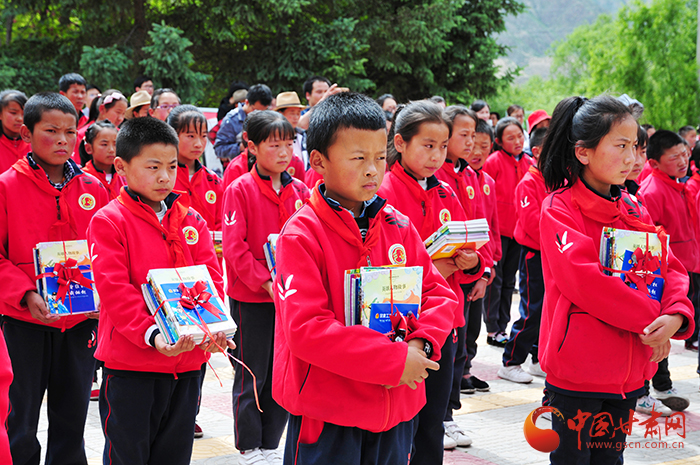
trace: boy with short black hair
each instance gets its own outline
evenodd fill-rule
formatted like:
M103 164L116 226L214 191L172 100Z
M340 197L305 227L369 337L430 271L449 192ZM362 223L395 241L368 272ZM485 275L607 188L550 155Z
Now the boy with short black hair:
M96 214L88 229L95 281L102 303L99 333L101 340L95 356L105 363L99 406L105 440L104 463L142 465L148 463L189 464L199 389L200 368L212 353L227 345L224 333L214 333L215 341L196 346L191 336L182 336L174 346L166 343L144 301L141 290L150 269L206 265L219 295L224 296L221 272L206 223L196 211L187 207L181 196L173 192L177 171L178 136L171 127L155 118L136 118L125 122L118 134L115 165L118 174L126 177L127 185L116 200Z
M700 250L698 243L698 213L694 199L687 192L686 179L689 161L689 154L683 139L679 134L666 130L658 130L649 139L647 151L648 164L652 169L651 175L643 180L637 195L642 198L643 202L655 224L663 226L669 236L669 243L674 252L688 272L690 281L688 295L695 309L696 323L698 318L700 286ZM688 399L679 395L673 386L668 369L668 358L659 362L657 372L652 379L655 391L654 397L673 410L682 410L688 407L689 403ZM697 331L688 341L697 341Z
M151 97L154 92L154 86L153 81L151 77L145 75L141 75L135 79L134 84L134 93L141 91L146 91Z
M88 123L88 117L82 113L82 110L85 105L87 97L87 82L80 74L74 73L69 73L62 76L59 80L59 93L69 99L74 106L76 111L80 118L78 122L77 128L80 129Z
M25 105L24 123L19 130L23 140L31 145L33 151L15 163L12 168L0 176L0 276L4 289L0 312L4 315L3 330L15 377L9 393L11 409L7 424L13 463L39 463L41 448L37 436L39 414L44 394L48 390L49 427L46 463L87 463L83 441L83 436L94 366L96 314L59 316L50 313L44 300L37 291L32 249L40 242L78 240L86 239L86 230L93 215L109 201L108 193L97 179L83 172L70 158L75 143L78 115L72 102L67 98L55 93L39 93L30 98Z
M390 464L405 463L409 460L413 435L413 419L425 403L424 385L418 384L439 366L440 348L451 330L457 298L433 265L417 232L408 219L376 195L386 168L386 129L384 112L372 99L355 93L342 93L327 98L317 106L311 118L308 142L312 167L324 177L325 183L315 187L308 202L285 224L277 243L277 276L275 286L276 327L273 378L273 396L290 414L284 463L301 465L326 464L332 462ZM391 265L423 266L424 272L419 327L406 338L408 342L393 342L384 335L361 325L345 327L344 270L367 266Z
M229 160L236 158L240 153L243 148L242 143L243 124L249 114L257 110L264 110L268 109L272 102L273 97L270 88L264 84L257 84L249 88L245 102L229 112L224 118L217 133L214 148L217 157Z

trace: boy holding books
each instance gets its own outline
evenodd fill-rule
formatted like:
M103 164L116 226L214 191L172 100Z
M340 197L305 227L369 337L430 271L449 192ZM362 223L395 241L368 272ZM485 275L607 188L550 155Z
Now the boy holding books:
M88 229L95 281L102 303L99 331L100 343L95 356L105 363L99 406L105 440L104 463L137 465L149 463L188 464L190 460L199 388L200 369L211 353L218 351L227 345L225 333L215 333L213 342L208 340L197 347L192 336L182 336L173 346L166 343L146 305L141 290L150 269L206 265L219 295L223 295L221 272L205 221L196 211L186 206L182 197L172 192L177 174L178 136L172 128L155 118L135 118L124 123L117 139L115 166L118 174L126 177L127 184L118 197L95 216Z
M457 298L433 265L417 232L407 218L376 195L386 168L386 133L385 116L379 106L367 97L352 93L342 93L329 97L317 105L310 121L308 143L312 168L324 176L324 183L314 188L309 202L293 215L283 229L277 244L277 271L274 292L277 311L273 376L273 396L291 415L288 426L285 463L298 465L325 464L339 460L343 463L405 464L409 460L414 429L412 420L425 403L424 380L429 371L437 369L440 349L452 327ZM417 327L406 338L406 342L393 342L385 335L360 325L345 327L344 271L360 267L392 265L423 266L421 311Z
M14 463L39 463L41 450L37 436L39 413L44 395L48 389L48 408L50 412L46 463L87 463L84 449L83 436L94 366L93 356L96 320L83 314L58 317L50 313L44 300L37 291L33 249L39 242L85 240L87 227L94 214L109 201L107 191L97 179L85 173L70 159L75 143L78 115L73 104L65 97L55 93L39 93L30 98L25 105L24 123L19 130L23 140L31 145L33 150L0 177L0 280L5 284L0 312L4 315L3 330L15 377L9 393L11 410L7 422L11 450Z

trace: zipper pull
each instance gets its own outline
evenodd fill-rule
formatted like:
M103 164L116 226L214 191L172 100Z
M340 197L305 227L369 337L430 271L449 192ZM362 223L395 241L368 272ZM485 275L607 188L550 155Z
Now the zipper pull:
M369 253L366 258L368 266L372 267L370 266L372 266L371 263L371 262L370 258Z
M60 220L61 220L61 216L60 201L60 197L58 196L55 197L56 202L57 214L57 219Z
M422 201L421 203L422 209L422 213L424 217L426 214L425 205L425 201Z

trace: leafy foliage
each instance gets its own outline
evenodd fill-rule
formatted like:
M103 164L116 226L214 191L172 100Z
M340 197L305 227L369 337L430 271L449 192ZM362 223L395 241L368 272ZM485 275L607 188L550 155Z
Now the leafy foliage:
M127 54L121 51L115 46L104 48L93 47L85 45L79 63L83 77L89 82L104 90L113 87L125 89L129 88L129 70L131 61Z

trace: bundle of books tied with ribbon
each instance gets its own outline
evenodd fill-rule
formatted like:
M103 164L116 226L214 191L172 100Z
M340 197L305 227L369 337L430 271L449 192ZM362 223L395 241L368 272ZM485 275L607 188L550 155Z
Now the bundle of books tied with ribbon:
M458 250L463 249L471 249L476 250L480 248L489 241L489 226L487 220L482 218L473 220L463 221L448 221L443 224L431 235L424 242L428 253L433 260L444 258L450 258L456 255Z
M610 276L618 276L630 287L644 292L651 298L661 302L668 263L667 255L669 239L665 233L661 234L604 227L601 236L600 259L604 272Z
M269 271L270 269L271 276L274 281L276 273L276 254L277 240L280 234L270 234L268 237L268 241L263 245L264 253L266 260Z
M37 244L33 251L38 294L43 297L51 314L62 316L95 312L99 306L99 297L93 283L92 266L87 240L76 240L74 241L44 242Z
M187 267L149 270L146 283L142 285L142 292L149 310L155 317L156 323L166 341L170 344L175 344L181 336L192 335L197 345L221 330L228 338L232 338L237 328L235 322L231 319L223 302L218 295L206 265L196 265Z
M393 341L400 341L417 328L422 294L423 268L419 266L411 267L388 266L384 267L366 267L345 271L345 326L362 325L386 335Z

